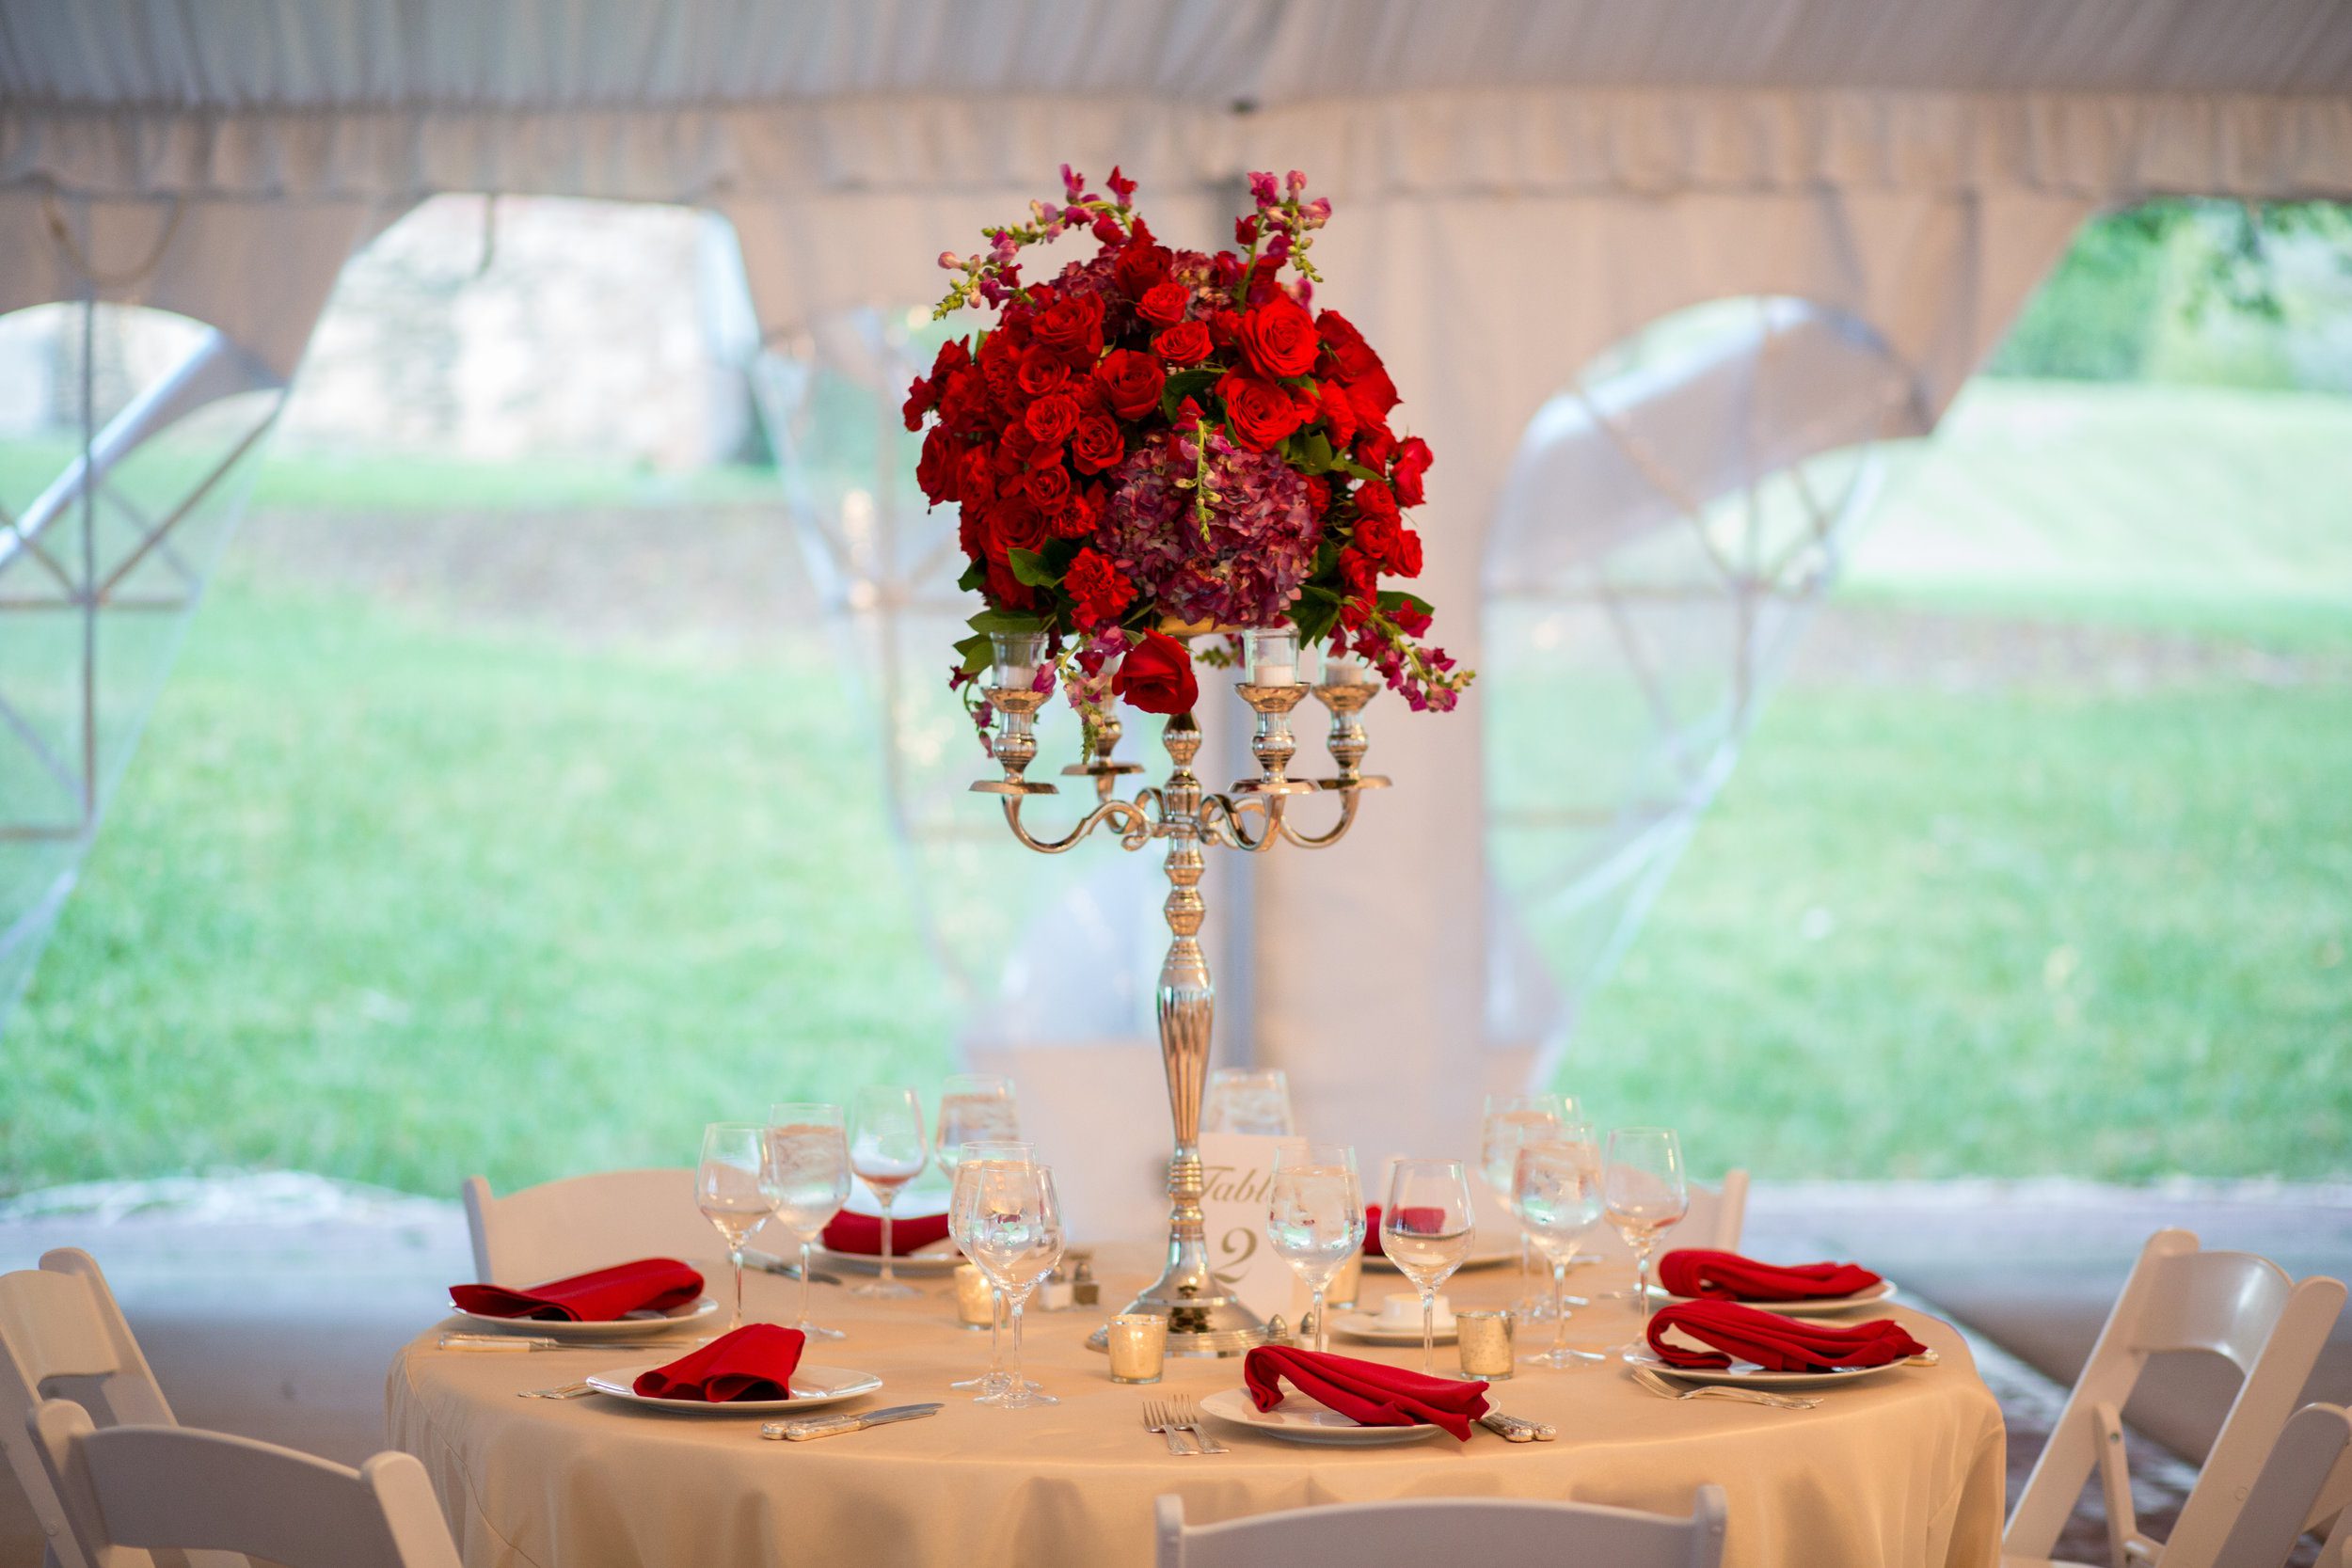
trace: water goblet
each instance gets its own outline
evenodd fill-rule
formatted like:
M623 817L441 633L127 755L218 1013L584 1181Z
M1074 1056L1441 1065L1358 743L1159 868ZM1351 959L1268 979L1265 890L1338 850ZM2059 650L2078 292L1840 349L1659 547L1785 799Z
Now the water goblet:
M964 1143L1017 1140L1020 1136L1019 1118L1011 1080L1000 1074L959 1074L943 1081L934 1141L933 1160L952 1181Z
M1604 1172L1604 1201L1607 1217L1637 1256L1635 1297L1640 1322L1634 1340L1626 1349L1629 1355L1645 1352L1651 1307L1650 1263L1661 1234L1685 1216L1689 1206L1688 1187L1677 1135L1669 1129L1628 1128L1611 1132Z
M1278 1148L1269 1187L1268 1238L1273 1249L1311 1289L1315 1333L1313 1350L1327 1350L1325 1296L1330 1283L1349 1260L1359 1254L1365 1235L1364 1205L1352 1148L1343 1145L1308 1143Z
M977 1212L971 1190L979 1176L978 1165L991 1162L1025 1164L1035 1163L1033 1147L1025 1143L1003 1141L966 1142L956 1150L954 1188L949 1204L949 1234L968 1260L975 1259L975 1243L970 1227ZM1011 1389L1013 1381L1002 1367L1001 1327L1005 1305L1003 1291L991 1279L989 1284L992 1309L989 1368L981 1377L954 1381L948 1386L957 1390L974 1389L978 1402L998 1402Z
M925 1168L928 1155L919 1104L914 1089L897 1085L867 1085L858 1089L853 1101L850 1139L850 1167L873 1195L881 1213L881 1254L878 1278L854 1288L853 1293L869 1298L904 1299L918 1293L896 1278L893 1263L893 1205L899 1191Z
M780 1102L770 1107L760 1183L775 1219L799 1241L802 1284L797 1328L808 1338L841 1338L844 1331L813 1323L812 1252L816 1237L839 1211L850 1191L851 1179L842 1107L822 1102Z
M1507 1207L1510 1203L1515 1158L1518 1148L1532 1138L1554 1132L1571 1114L1563 1096L1537 1093L1487 1095L1481 1134L1481 1175ZM1513 1306L1522 1323L1536 1321L1542 1314L1534 1308L1532 1282L1532 1240L1520 1230L1518 1295Z
M1524 1227L1549 1265L1554 1334L1551 1349L1522 1358L1531 1363L1566 1370L1597 1357L1598 1354L1571 1347L1565 1342L1568 1309L1565 1300L1565 1278L1568 1263L1602 1212L1602 1161L1590 1124L1576 1122L1563 1127L1551 1137L1520 1145L1515 1160L1512 1201Z
M1050 1168L1038 1164L977 1159L971 1164L968 1181L960 1170L957 1205L964 1211L961 1227L969 1241L971 1259L1003 1291L1009 1308L1011 1330L1010 1386L992 1404L1011 1410L1060 1402L1029 1386L1024 1374L1023 1347L1024 1308L1031 1293L1058 1263L1065 1245L1065 1233Z
M1229 1132L1290 1136L1295 1129L1286 1074L1282 1070L1221 1068L1211 1072L1204 1097L1200 1130L1209 1132Z
M734 1292L729 1330L741 1325L743 1294L743 1247L748 1236L770 1213L770 1201L761 1189L765 1128L750 1123L713 1123L706 1126L696 1175L697 1205L724 1240L733 1272Z
M1380 1227L1383 1255L1420 1291L1422 1308L1423 1372L1436 1376L1434 1310L1437 1289L1467 1259L1473 1238L1474 1217L1469 1180L1463 1163L1457 1160L1403 1159L1393 1164Z

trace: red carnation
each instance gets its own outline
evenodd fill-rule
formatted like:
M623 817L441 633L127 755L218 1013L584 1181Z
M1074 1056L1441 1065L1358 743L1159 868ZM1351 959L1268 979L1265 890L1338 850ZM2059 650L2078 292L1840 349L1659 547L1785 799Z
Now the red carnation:
M1185 367L1198 365L1208 358L1213 350L1209 330L1201 323L1186 321L1161 332L1152 339L1153 349L1171 366Z
M1398 500L1406 507L1422 505L1424 499L1423 476L1434 461L1430 448L1421 437L1406 437L1399 444L1391 479Z
M1055 537L1068 539L1088 537L1093 534L1100 521L1102 504L1085 490L1077 489L1071 492L1049 516L1049 528Z
M1187 648L1174 639L1157 630L1147 632L1142 642L1129 649L1112 678L1113 693L1142 712L1168 714L1189 712L1197 704L1199 696L1198 682Z
M925 417L937 404L937 392L930 381L919 375L910 384L906 399L902 404L902 418L905 430L914 432L921 428Z
M1263 375L1272 380L1305 375L1313 369L1319 349L1315 325L1306 310L1287 295L1279 293L1243 317L1237 334L1250 364Z
M1079 411L1073 400L1057 392L1039 398L1025 413L1024 423L1028 433L1041 447L1057 447L1067 441L1079 421Z
M1094 414L1080 420L1071 436L1069 444L1070 461L1081 473L1095 474L1116 466L1125 455L1123 439L1115 421L1106 416Z
M1331 354L1340 376L1352 379L1366 376L1382 370L1382 361L1352 323L1336 311L1326 309L1315 318L1315 325L1324 348Z
M1334 448L1343 451L1356 436L1359 422L1343 388L1337 382L1324 381L1318 388L1318 415L1325 426Z
M1375 366L1369 373L1351 377L1346 384L1347 394L1361 421L1371 423L1384 420L1387 414L1400 400L1392 381L1384 369Z
M1170 281L1163 281L1156 284L1141 296L1136 306L1136 314L1144 320L1160 326L1171 326L1184 320L1190 304L1190 293L1184 285Z
M1269 451L1299 427L1313 406L1311 401L1295 398L1290 390L1270 382L1236 371L1228 372L1217 382L1216 392L1224 404L1236 438L1255 450Z
M1123 418L1137 419L1157 405L1166 376L1154 356L1129 350L1118 350L1105 356L1096 368L1096 375L1114 410Z
M1090 547L1082 549L1067 569L1062 585L1075 602L1075 616L1081 626L1090 627L1115 623L1132 602L1136 592L1134 583L1120 572L1110 558Z
M1099 295L1088 295L1060 298L1036 317L1031 330L1035 341L1069 359L1090 360L1102 351L1104 306Z

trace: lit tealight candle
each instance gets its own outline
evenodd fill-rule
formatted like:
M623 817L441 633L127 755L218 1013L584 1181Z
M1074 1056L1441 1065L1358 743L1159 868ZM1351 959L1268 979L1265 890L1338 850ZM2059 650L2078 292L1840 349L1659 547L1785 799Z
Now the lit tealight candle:
M1509 1379L1514 1371L1514 1315L1506 1309L1467 1309L1456 1312L1454 1319L1460 1369L1466 1376L1492 1380Z
M959 1320L965 1328L984 1329L993 1326L994 1310L993 1287L983 1273L974 1264L966 1263L958 1266L953 1274Z
M1149 1314L1126 1314L1113 1318L1106 1326L1111 1381L1125 1384L1148 1384L1159 1382L1163 1375L1168 1323L1166 1317Z

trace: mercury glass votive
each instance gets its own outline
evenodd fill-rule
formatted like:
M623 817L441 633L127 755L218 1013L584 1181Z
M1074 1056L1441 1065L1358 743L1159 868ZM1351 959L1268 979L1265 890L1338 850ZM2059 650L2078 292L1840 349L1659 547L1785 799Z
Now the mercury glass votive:
M1169 1320L1154 1314L1125 1314L1113 1318L1106 1326L1111 1381L1123 1384L1152 1384L1162 1380Z
M1507 1309L1459 1309L1454 1315L1460 1370L1465 1376L1495 1381L1513 1376L1515 1315Z
M993 1326L993 1289L984 1274L976 1265L965 1263L958 1266L953 1274L958 1318L962 1328L984 1331Z

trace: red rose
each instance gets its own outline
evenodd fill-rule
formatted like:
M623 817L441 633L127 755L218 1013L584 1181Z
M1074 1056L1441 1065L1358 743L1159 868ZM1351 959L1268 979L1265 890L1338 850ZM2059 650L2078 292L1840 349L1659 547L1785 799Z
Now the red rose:
M967 499L962 505L958 527L959 545L967 559L977 562L985 556L988 534L986 505Z
M966 339L950 339L942 343L936 353L929 377L934 384L944 384L955 372L972 365L972 356Z
M1035 318L1032 330L1034 341L1068 359L1091 360L1102 350L1104 306L1099 295L1062 297Z
M993 499L997 492L993 455L986 448L966 448L960 458L959 496L967 507Z
M1066 441L1078 423L1079 412L1076 404L1064 394L1053 393L1040 398L1027 408L1024 420L1026 430L1041 447L1058 447Z
M1042 467L1029 473L1025 483L1026 494L1041 511L1049 515L1066 504L1073 493L1068 469L1057 464L1051 467Z
M1039 550L1049 537L1046 519L1036 504L1026 495L1011 495L1000 499L989 511L988 554L993 562L1005 562L1013 548Z
M1131 241L1119 253L1113 264L1114 277L1122 293L1132 299L1140 299L1168 278L1174 259L1168 247L1151 243L1147 237Z
M1400 543L1391 564L1395 575L1408 578L1416 578L1421 574L1423 564L1422 542L1417 531L1401 525L1398 530Z
M1361 626L1376 590L1377 563L1361 548L1352 546L1342 551L1336 568L1342 584L1343 600L1343 622L1351 628Z
M989 397L999 407L1011 407L1020 398L1018 355L1009 346L1001 353L989 352L996 346L993 340L982 352L978 364Z
M1135 598L1135 584L1120 571L1110 558L1090 547L1082 549L1066 571L1061 586L1075 600L1075 617L1081 626L1091 627L1116 622Z
M1366 481L1359 485L1352 495L1359 516L1383 518L1391 523L1399 521L1399 509L1396 498L1388 485L1379 482Z
M961 463L946 429L934 427L925 438L918 462L916 475L919 487L933 504L956 501L961 497L960 487Z
M1424 499L1423 476L1434 461L1430 448L1421 437L1408 437L1399 444L1391 479L1398 500L1406 507L1422 505Z
M1237 372L1228 372L1217 383L1216 390L1224 404L1237 440L1258 451L1269 451L1301 425L1312 405L1310 401L1304 409L1291 391L1273 383Z
M984 591L986 599L998 608L1025 610L1034 607L1035 592L1026 584L1021 582L1004 561L991 559L986 568Z
M1152 355L1120 349L1105 356L1096 368L1096 375L1113 409L1123 418L1136 419L1156 406L1165 382L1165 372Z
M1340 376L1352 379L1368 375L1382 369L1381 357L1373 351L1356 327L1338 312L1327 309L1314 319L1323 347L1331 354Z
M1079 421L1070 438L1070 460L1082 473L1092 474L1099 473L1119 464L1124 456L1123 439L1115 421L1105 415L1089 415Z
M1368 423L1385 420L1385 416L1400 400L1392 381L1384 370L1375 366L1370 373L1350 378L1346 384L1347 394L1361 421Z
M1356 446L1356 459L1364 466L1378 470L1385 469L1396 451L1396 445L1384 421L1374 420L1359 431Z
M1417 532L1404 526L1394 509L1367 515L1359 518L1354 542L1358 549L1376 562L1384 572L1406 578L1418 577L1422 565L1422 543Z
M1213 347L1208 330L1201 323L1186 321L1160 332L1152 341L1153 349L1171 366L1184 367L1198 365L1209 357Z
M1287 294L1279 294L1248 312L1242 321L1237 335L1249 362L1262 375L1273 379L1306 375L1313 369L1319 349L1316 329L1308 312Z
M1358 418L1343 388L1337 382L1324 381L1318 388L1318 415L1325 426L1335 450L1344 451L1359 429Z
M1065 390L1071 380L1070 369L1053 351L1033 343L1020 357L1017 384L1022 391L1035 398Z
M1188 713L1198 703L1199 689L1188 649L1174 639L1155 630L1147 632L1142 642L1129 649L1112 678L1113 693L1142 712L1164 714Z
M1162 281L1153 286L1139 298L1136 312L1144 320L1162 326L1171 326L1184 320L1190 303L1190 293L1184 285L1171 281Z

